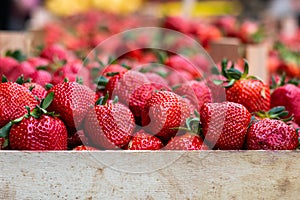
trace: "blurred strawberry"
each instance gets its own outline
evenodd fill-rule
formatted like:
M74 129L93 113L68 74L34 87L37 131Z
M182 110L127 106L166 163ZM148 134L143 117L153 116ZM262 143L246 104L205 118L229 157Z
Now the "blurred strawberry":
M36 71L31 75L32 81L33 82L40 84L40 85L44 86L52 81L52 77L50 73L48 71L42 70L38 70Z
M61 60L68 60L68 54L66 50L60 46L58 45L50 45L42 50L40 54L40 57L45 58L52 62L55 62Z
M179 95L181 96L185 96L185 98L188 98L198 111L199 111L203 104L205 103L212 102L212 95L210 89L206 84L204 81L198 82L200 81L191 80L193 81L188 81L182 84L175 87L174 92Z
M2 75L9 76L10 74L14 69L15 68L19 65L18 61L11 57L0 57L0 75Z

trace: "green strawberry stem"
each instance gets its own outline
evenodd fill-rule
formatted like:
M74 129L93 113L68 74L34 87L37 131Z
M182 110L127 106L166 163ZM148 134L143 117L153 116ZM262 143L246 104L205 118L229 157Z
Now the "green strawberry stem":
M107 85L109 80L105 77L104 76L101 76L97 77L94 81L95 84L96 82L97 88L98 90L105 89L106 85Z
M107 93L106 95L99 98L95 103L95 105L105 105L107 102L109 98L109 94Z
M216 80L212 81L217 85L220 85L226 83L223 87L228 88L234 85L237 80L248 79L258 80L262 81L260 79L254 76L248 76L249 70L249 65L246 59L244 59L244 71L243 73L238 70L234 68L234 63L233 61L229 69L227 69L228 61L227 59L223 59L221 63L221 69L222 74L227 80L224 81L220 80Z
M287 117L289 114L289 112L285 110L285 107L283 106L279 106L275 107L266 112L262 111L256 112L253 114L261 118L265 118L274 119L280 120L286 122L291 121L293 119L293 115L289 116L291 117Z
M8 82L8 80L6 76L4 75L2 75L2 79L1 82L3 83Z

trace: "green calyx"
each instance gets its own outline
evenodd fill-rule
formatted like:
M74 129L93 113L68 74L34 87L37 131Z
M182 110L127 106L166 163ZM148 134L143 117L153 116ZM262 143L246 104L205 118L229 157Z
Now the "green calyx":
M275 107L266 112L262 111L256 112L253 114L257 116L260 118L265 118L281 120L281 121L286 122L291 121L293 118L293 116L288 117L289 113L290 112L286 111L284 106L279 106Z
M109 100L109 94L107 93L106 95L99 98L95 103L95 105L106 105L108 100ZM119 99L118 100L118 96L115 96L113 101L111 102L114 104L118 103Z
M171 129L175 130L181 130L189 132L191 134L199 136L199 135L201 131L200 118L200 114L196 110L194 111L195 117L191 117L187 118L185 122L185 126L183 127L175 127Z
M11 121L4 126L0 129L0 138L5 138L5 141L3 145L2 146L3 148L7 147L9 143L8 140L10 130L13 125L18 123L22 121L25 118L33 117L37 119L41 117L42 115L57 116L54 112L49 112L46 110L50 105L52 102L54 97L54 93L52 92L50 92L41 102L41 104L36 106L32 111L30 111L30 107L26 106L25 107L27 111L27 113L21 117L18 118Z
M9 50L5 53L5 56L8 56L13 58L20 62L27 60L27 56L25 54L24 55L22 51L18 50L13 51Z
M286 74L287 73L283 72L278 81L276 81L274 76L271 77L271 83L270 87L273 91L274 90L279 87L283 86L287 84L292 84L296 86L298 86L300 82L300 80L296 78L291 79L287 81L286 80Z
M244 59L244 72L240 72L240 71L234 68L235 66L233 61L229 69L227 69L228 64L228 60L227 59L223 59L221 64L222 70L221 72L222 74L227 80L223 81L224 80L214 80L213 82L217 85L225 84L223 85L225 86L223 87L228 88L234 85L237 80L248 79L260 80L256 77L252 76L248 76L249 69L249 65L247 61L247 60Z
M106 85L107 85L109 80L105 77L104 76L101 76L97 77L94 81L94 82L97 86L97 90L101 90L105 89Z

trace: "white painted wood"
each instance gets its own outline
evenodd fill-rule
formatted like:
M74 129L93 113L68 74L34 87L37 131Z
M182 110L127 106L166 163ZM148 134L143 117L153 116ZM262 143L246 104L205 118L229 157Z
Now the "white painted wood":
M252 75L259 77L262 80L267 83L268 81L268 69L267 65L268 59L268 44L266 43L260 43L262 44L248 45L246 47L246 59L248 60L249 64L249 74Z
M300 192L300 155L299 151L216 151L180 152L176 151L144 152L112 151L92 152L20 152L2 151L0 158L1 165L0 176L0 199L244 199L292 199L299 196ZM165 166L158 168L157 163L165 163ZM148 173L142 173L143 168L147 169ZM140 173L132 173L140 168ZM134 170L129 170L131 165Z

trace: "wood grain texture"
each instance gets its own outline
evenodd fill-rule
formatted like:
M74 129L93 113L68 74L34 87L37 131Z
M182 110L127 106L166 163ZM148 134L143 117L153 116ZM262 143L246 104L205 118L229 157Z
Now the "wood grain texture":
M0 158L1 165L0 182L0 199L280 199L290 199L299 196L300 190L300 155L298 151L218 151L186 152L136 152L120 151L84 152L12 152L2 151Z

